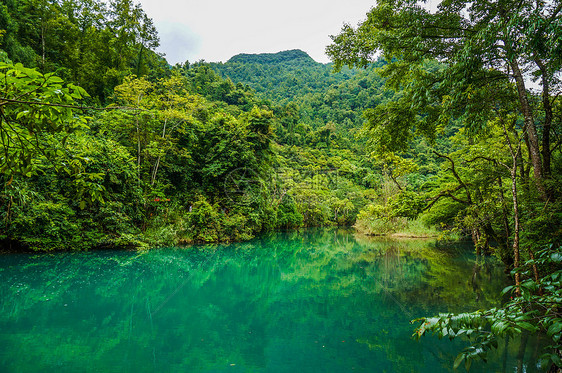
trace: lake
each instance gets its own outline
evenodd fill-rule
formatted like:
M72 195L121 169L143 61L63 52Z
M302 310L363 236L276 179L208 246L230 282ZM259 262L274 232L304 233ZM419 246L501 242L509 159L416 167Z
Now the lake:
M409 320L442 312L470 311L499 305L499 292L508 282L502 266L493 259L476 258L471 246L438 244L425 240L388 240L367 238L345 229L311 229L270 234L245 243L155 249L144 252L115 251L51 254L0 254L0 372L441 372L452 371L453 360L467 342L443 340L428 336L418 342L410 338L415 328ZM501 345L488 363L473 364L471 371L532 372L538 351L535 343L520 344L512 340Z

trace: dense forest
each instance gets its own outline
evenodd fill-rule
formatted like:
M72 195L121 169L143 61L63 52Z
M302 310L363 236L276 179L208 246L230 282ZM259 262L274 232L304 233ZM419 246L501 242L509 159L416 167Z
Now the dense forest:
M2 237L9 246L39 250L79 250L102 247L175 245L179 243L245 240L270 229L355 224L358 215L375 202L384 203L395 191L394 176L383 163L367 155L367 137L361 134L363 112L394 96L383 89L384 81L375 71L382 61L365 70L353 69L334 75L331 65L318 64L303 51L288 51L270 55L238 55L225 64L188 63L171 66L153 50L158 44L158 34L140 7L129 1L64 3L13 1L2 7L3 89L3 151ZM382 219L388 232L407 227L407 217L398 215ZM69 38L74 44L60 42Z
M336 225L351 226L366 234L434 235L472 239L478 255L496 255L513 274L512 300L501 308L467 314L423 319L417 335L431 331L443 336L471 335L475 344L461 354L455 365L484 357L500 336L542 330L553 340L544 359L560 366L562 255L560 251L562 212L562 104L561 93L562 22L560 2L443 1L433 13L409 0L380 0L358 27L345 26L326 50L334 63L321 65L301 50L256 55L240 54L223 63L189 62L172 66L155 51L160 39L151 20L133 0L5 0L0 7L0 236L5 250L81 250L124 247L143 248L198 242L241 241L273 229Z
M389 154L407 160L416 138L420 136L436 143L443 134L456 127L450 138L452 145L446 152L431 150L443 162L439 174L422 186L432 198L425 199L422 210L440 210L442 218L448 216L470 232L478 253L496 253L512 271L514 285L504 290L513 296L503 307L459 315L444 315L422 319L416 334L419 338L428 331L452 338L463 335L472 341L455 361L455 367L464 362L467 370L474 359L485 359L488 351L497 347L498 339L519 334L524 330L532 332L543 330L550 339L549 349L542 358L561 367L562 320L560 316L562 261L560 252L561 214L561 173L560 132L561 118L560 83L562 40L561 2L501 1L497 2L452 0L441 2L433 12L412 1L380 0L369 12L366 20L356 27L345 25L327 49L336 68L369 66L378 53L389 62L380 71L388 87L398 92L394 99L365 112L369 134L375 152L382 156Z

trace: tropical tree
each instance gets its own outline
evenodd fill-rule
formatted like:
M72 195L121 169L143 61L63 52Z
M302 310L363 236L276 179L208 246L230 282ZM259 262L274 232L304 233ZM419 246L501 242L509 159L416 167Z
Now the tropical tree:
M52 73L43 75L34 69L29 69L20 64L12 64L0 62L0 135L1 143L0 170L5 178L11 178L15 175L30 176L36 172L36 166L41 157L51 162L53 166L58 167L63 165L62 160L65 154L57 145L64 143L68 134L77 129L86 128L87 117L77 117L77 101L88 96L83 88L70 84L64 85L64 81Z
M545 182L551 176L551 156L553 148L550 140L554 118L553 105L556 90L560 88L559 80L562 22L559 16L562 6L559 2L446 0L440 3L434 13L414 0L381 0L368 14L368 19L356 28L346 25L327 50L338 70L345 64L352 66L368 66L381 52L389 64L384 67L384 74L393 88L405 88L404 97L378 109L369 119L373 127L386 127L381 132L390 136L396 146L405 146L412 131L432 137L441 128L449 124L452 118L460 118L471 131L478 132L494 114L496 96L511 96L518 104L518 110L524 120L523 128L536 186L545 202L551 194ZM541 80L542 100L535 103L529 95L529 83L524 74ZM511 82L498 91L496 82ZM434 59L443 63L437 66L429 64L428 59Z

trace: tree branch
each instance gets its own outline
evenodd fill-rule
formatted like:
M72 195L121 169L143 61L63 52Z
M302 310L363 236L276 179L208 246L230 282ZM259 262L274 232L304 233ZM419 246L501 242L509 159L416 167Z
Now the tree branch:
M460 186L464 188L467 194L467 203L471 205L473 204L471 197L470 192L467 186L457 173L455 168L455 164L453 160L449 157L445 155L439 154L438 152L434 151L432 152L440 158L444 158L448 160L451 164L450 170L452 171L453 175L457 180L459 182Z
M14 103L43 106L58 107L68 108L82 110L96 110L100 111L109 110L120 110L143 111L147 111L149 110L139 108L127 107L120 106L100 108L99 107L85 106L68 105L64 104L46 103L37 101L27 101L0 97L0 107L6 105L10 103Z
M498 165L498 164L510 170L510 167L504 163L495 159L483 156L478 156L474 158L465 162L470 163L471 163L477 160L478 159L482 159Z
M455 189L451 190L443 191L433 198L432 202L422 210L424 211L428 210L443 197L448 197L456 201L461 203L470 205L471 204L469 201L465 201L459 198L455 197L452 193L453 193L463 188L463 185L458 185Z

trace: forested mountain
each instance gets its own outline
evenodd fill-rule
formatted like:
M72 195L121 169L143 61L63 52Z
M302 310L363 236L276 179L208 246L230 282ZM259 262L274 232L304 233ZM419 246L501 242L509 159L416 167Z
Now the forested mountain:
M360 204L362 218L356 225L361 231L379 234L407 230L409 235L423 234L428 231L427 224L442 224L450 228L455 226L454 217L458 211L447 210L445 214L437 209L427 212L416 223L412 223L422 212L424 199L432 199L430 195L422 197L421 191L433 189L443 161L435 152L444 153L453 151L459 147L452 139L461 126L457 120L448 128L435 136L425 136L421 133L404 137L391 146L406 143L411 147L405 152L375 151L385 144L382 138L375 145L368 123L369 115L378 108L390 104L402 96L401 90L388 87L381 71L389 64L383 59L376 59L361 69L342 69L334 72L334 65L316 63L303 51L287 51L273 54L235 56L226 63L209 64L216 72L238 84L244 84L254 89L257 95L270 103L281 119L280 124L274 127L280 154L309 152L311 148L325 157L337 154L362 175L352 178L357 185L366 188L368 205ZM427 68L439 68L438 63L432 63Z
M391 92L383 92L384 80L374 70L384 65L384 61L378 61L364 70L348 69L334 73L332 64L321 64L316 62L303 51L295 50L271 54L249 55L236 55L227 62L210 64L222 77L250 86L260 96L278 106L289 106L298 113L302 123L317 129L331 122L338 124L337 128L348 131L361 128L364 120L363 111L368 108L374 108L386 97L392 96Z
M301 50L290 50L276 53L248 54L239 54L232 57L226 62L229 64L237 63L244 64L277 64L283 66L289 66L294 64L303 65L309 64L310 65L315 65L316 63L307 53Z

